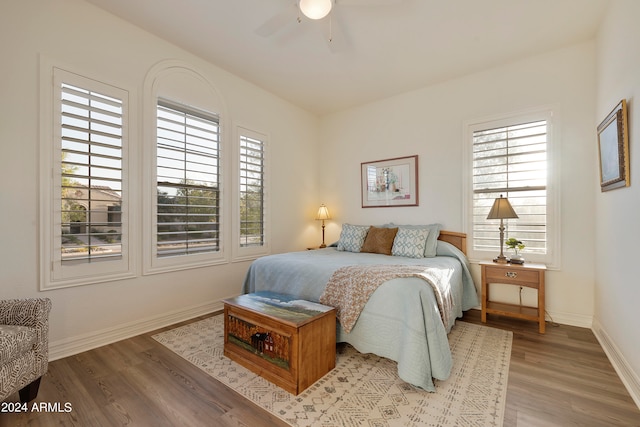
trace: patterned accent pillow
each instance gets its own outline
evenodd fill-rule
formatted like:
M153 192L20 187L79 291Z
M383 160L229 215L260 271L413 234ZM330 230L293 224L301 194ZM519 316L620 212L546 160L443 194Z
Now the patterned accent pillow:
M398 232L396 235L392 249L392 255L397 256L401 256L413 258L420 258L424 257L425 247L429 233L429 228L411 228L399 227Z
M360 251L369 230L370 226L355 225L349 224L343 224L339 241L338 242L337 251L361 252Z
M383 225L386 227L401 227L417 229L421 229L426 228L429 232L427 237L426 242L424 253L424 257L435 257L437 253L437 243L441 228L441 225L436 223L435 224L421 225L398 225L391 223Z

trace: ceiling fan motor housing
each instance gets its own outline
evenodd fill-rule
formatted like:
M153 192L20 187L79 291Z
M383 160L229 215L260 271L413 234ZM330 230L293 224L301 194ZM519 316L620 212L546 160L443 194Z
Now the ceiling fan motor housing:
M331 10L332 6L332 0L300 0L299 6L302 13L306 16L311 19L321 19L328 15Z

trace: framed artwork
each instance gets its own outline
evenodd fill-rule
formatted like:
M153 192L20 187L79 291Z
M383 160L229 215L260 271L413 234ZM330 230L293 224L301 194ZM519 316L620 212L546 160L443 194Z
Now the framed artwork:
M374 207L418 206L418 155L361 163L361 195L363 208Z
M598 134L598 143L601 191L606 191L630 185L630 176L628 138L627 112L626 101L623 99L603 121L597 128Z

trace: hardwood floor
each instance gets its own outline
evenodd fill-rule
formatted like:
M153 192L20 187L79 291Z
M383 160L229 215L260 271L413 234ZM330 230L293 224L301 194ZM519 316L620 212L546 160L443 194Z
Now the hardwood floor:
M149 333L50 363L48 373L43 380L37 399L28 405L31 410L35 402L42 412L14 413L0 413L0 426L125 426L287 426L284 422L257 407L152 339ZM555 327L548 323L546 335L538 335L536 323L490 316L488 326L514 331L504 426L640 426L640 411L628 394L590 330L562 325ZM465 314L464 321L480 324L480 311L472 310ZM19 402L17 393L4 402Z
M593 333L590 329L547 323L545 335L538 334L537 323L494 315L488 315L487 326L513 331L513 342L508 384L504 426L640 426L640 412L616 373ZM481 325L479 310L469 310L461 320Z

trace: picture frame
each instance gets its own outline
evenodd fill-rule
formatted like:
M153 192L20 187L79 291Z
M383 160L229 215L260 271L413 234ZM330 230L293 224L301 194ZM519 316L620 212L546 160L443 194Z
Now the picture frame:
M418 206L418 155L413 156L401 157L361 163L361 199L363 208L382 207Z
M629 186L630 182L629 141L628 143L629 135L627 121L627 108L626 101L623 99L600 124L597 128L600 176L600 184L602 192L618 188Z

